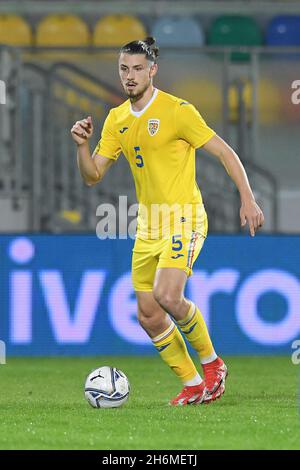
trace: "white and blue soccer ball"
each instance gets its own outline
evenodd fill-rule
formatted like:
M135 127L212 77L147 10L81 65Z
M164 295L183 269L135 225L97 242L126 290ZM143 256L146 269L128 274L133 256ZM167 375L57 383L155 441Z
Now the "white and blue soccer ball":
M88 376L85 383L85 397L91 406L95 408L112 408L119 407L125 403L128 399L130 391L130 384L125 374L120 370L116 368L105 366L93 370Z

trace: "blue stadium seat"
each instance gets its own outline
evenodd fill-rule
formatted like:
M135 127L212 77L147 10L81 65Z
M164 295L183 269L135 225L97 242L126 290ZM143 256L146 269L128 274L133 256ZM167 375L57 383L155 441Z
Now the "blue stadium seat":
M187 17L180 18L168 17L162 17L157 20L154 25L151 33L156 39L159 45L167 47L170 46L202 46L204 43L204 33L200 25L193 18Z
M267 30L266 37L266 41L267 45L272 46L300 46L300 16L282 15L274 18L270 23Z

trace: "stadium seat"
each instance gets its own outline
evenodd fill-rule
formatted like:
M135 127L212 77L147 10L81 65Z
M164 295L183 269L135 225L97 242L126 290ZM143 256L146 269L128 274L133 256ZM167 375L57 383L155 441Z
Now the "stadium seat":
M237 16L219 16L213 23L208 34L208 44L216 46L258 46L262 44L262 35L258 26L253 18L244 16L235 15ZM247 61L251 57L246 53L234 52L230 58L234 61Z
M29 25L22 17L15 15L0 15L0 44L3 44L15 46L32 46L32 33L31 29Z
M274 46L300 46L300 16L284 15L286 16L278 16L274 18L269 25L267 29L266 37L266 41L267 45Z
M90 36L88 28L85 22L77 16L71 15L49 15L41 20L37 27L36 38L36 45L41 46L75 47L86 46L90 44Z
M152 30L152 34L156 39L159 45L167 47L170 46L187 46L185 47L194 46L202 46L204 43L204 33L200 25L193 18L185 17L181 18L163 17L157 20L154 25Z
M131 41L138 39L144 39L147 35L144 25L136 17L128 15L111 15L100 18L94 27L93 42L94 46L119 47Z

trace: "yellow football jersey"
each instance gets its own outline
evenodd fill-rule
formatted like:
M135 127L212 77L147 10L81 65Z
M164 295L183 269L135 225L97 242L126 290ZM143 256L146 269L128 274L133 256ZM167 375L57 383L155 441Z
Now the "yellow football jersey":
M201 194L195 179L195 149L202 146L216 134L205 122L193 105L183 100L155 88L152 98L141 112L133 111L129 99L116 108L111 109L104 124L101 137L96 148L96 153L111 159L117 160L122 151L128 161L134 178L137 198L139 205L137 232L137 236L141 238L159 238L175 224L184 222L188 219L192 221L192 229L196 229L197 215L193 210L197 207L203 207ZM168 208L173 208L170 212L168 217Z

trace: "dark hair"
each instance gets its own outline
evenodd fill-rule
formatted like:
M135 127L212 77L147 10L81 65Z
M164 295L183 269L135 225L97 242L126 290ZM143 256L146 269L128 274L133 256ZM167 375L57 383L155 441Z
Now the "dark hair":
M133 41L125 45L121 48L120 53L137 54L144 54L146 57L146 59L154 63L158 62L157 61L159 49L158 47L152 47L155 43L155 39L152 37L148 37L143 40L139 40Z

